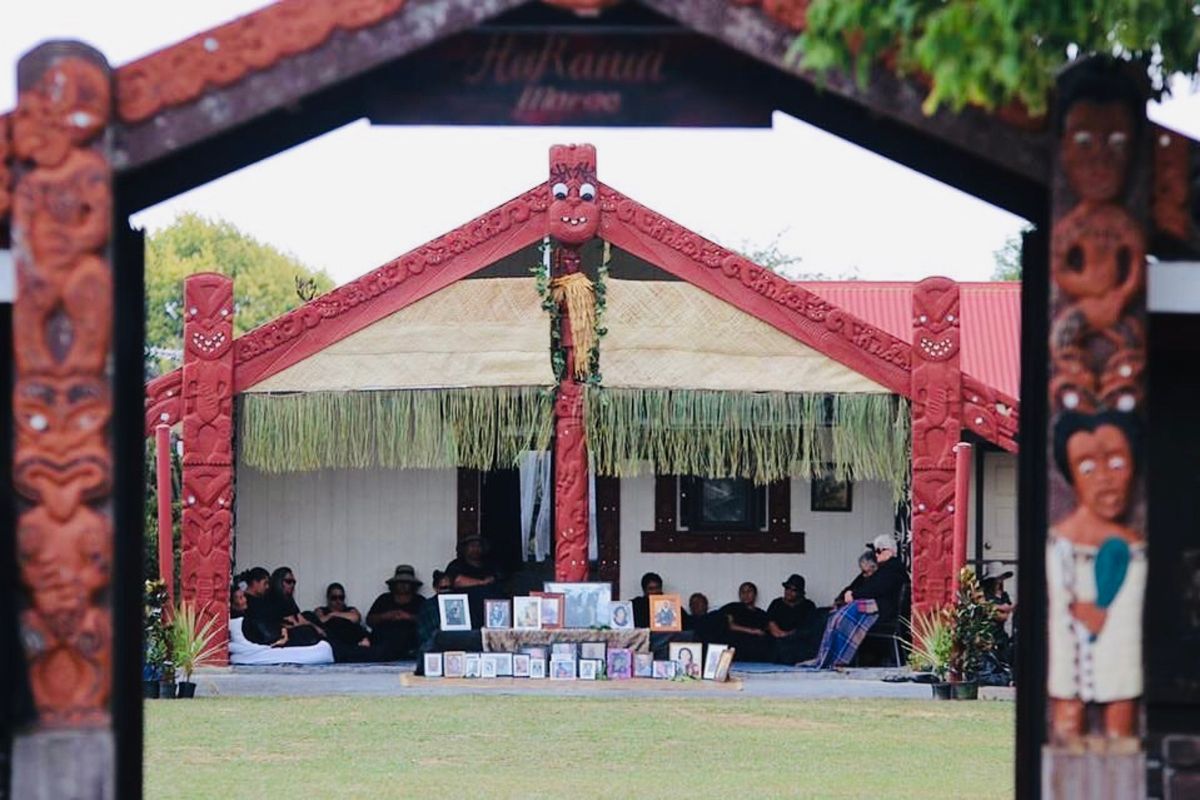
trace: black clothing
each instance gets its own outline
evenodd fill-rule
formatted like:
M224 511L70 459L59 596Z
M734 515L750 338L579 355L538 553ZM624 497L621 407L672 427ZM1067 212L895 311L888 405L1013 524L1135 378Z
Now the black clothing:
M860 574L854 578L852 582L839 593L835 599L835 606L840 607L846 604L843 599L846 591L849 591L857 597L858 591L867 579L866 575L860 572Z
M484 580L492 578L499 582L500 576L499 572L485 559L478 567L472 565L462 558L457 558L450 562L445 571L453 583L456 577L460 576L477 580Z
M734 624L744 627L765 630L768 622L768 614L758 607L749 607L740 602L731 602L721 608L721 614L727 618L731 618Z
M389 591L377 596L367 615L368 621L376 614L397 610L406 611L415 617L411 620L392 620L373 625L371 637L373 648L377 650L382 660L397 660L408 657L415 651L418 644L417 633L417 620L426 601L420 594L414 594L411 600L404 604L397 603Z
M776 598L770 605L767 611L768 622L773 622L782 630L789 633L797 631L815 610L815 604L807 598L800 598L795 606L790 606L781 598Z
M269 602L267 597L258 597L246 594L247 607L243 622L243 633L248 641L262 645L272 646L282 637L282 626L281 621L273 612L273 605Z
M631 600L635 628L645 629L650 627L649 597L642 595Z
M773 647L770 635L756 635L730 630L727 625L730 620L735 624L743 627L766 631L768 620L768 616L766 612L756 607L750 607L740 602L731 602L720 609L720 616L726 620L726 642L735 648L735 660L744 661L767 662L773 659Z
M899 560L894 557L880 564L877 571L861 583L857 590L852 590L855 599L874 599L879 609L879 618L876 624L894 623L900 615L899 601L902 588L908 581L908 576Z
M317 611L328 614L330 610L326 607L321 607L313 612L305 612L304 618L322 627L325 631L330 644L341 643L356 647L362 639L368 637L369 633L365 627L348 619L341 617L327 617L323 623L317 613ZM347 611L356 610L348 606Z

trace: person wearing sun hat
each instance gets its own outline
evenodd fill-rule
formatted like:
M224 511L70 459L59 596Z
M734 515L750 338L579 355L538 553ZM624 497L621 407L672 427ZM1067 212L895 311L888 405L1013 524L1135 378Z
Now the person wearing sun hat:
M403 564L396 567L393 575L386 581L389 591L377 596L367 615L367 622L372 627L371 644L382 660L396 660L410 656L415 650L417 643L417 623L421 607L425 600L416 590L423 582L418 579L411 565Z

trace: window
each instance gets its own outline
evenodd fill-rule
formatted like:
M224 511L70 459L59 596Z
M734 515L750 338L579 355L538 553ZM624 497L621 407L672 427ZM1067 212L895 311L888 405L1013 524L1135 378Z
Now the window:
M680 504L680 527L698 531L755 531L763 529L766 524L766 486L754 486L749 479L733 478L711 479L691 477L681 477L679 482Z
M641 552L708 553L804 553L805 533L790 530L790 481L785 479L763 487L742 479L704 479L686 476L658 475L655 479L654 529L641 532Z

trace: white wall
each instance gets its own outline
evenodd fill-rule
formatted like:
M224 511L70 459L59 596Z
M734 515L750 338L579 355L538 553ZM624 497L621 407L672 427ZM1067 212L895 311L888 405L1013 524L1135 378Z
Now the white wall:
M323 603L326 584L335 581L345 584L349 601L365 614L373 599L387 588L384 582L400 563L412 564L425 584L421 592L429 595L431 570L443 568L453 558L456 539L456 470L329 470L278 475L266 474L242 465L238 468L236 488L235 572L257 565L271 570L280 565L291 566L297 577L297 603L306 610Z
M857 558L865 549L865 543L879 534L894 532L894 508L890 486L880 483L858 483L853 486L852 512L810 512L810 483L792 479L792 531L805 531L805 554L713 554L641 553L641 532L654 529L654 476L643 476L621 480L621 598L631 598L640 594L640 577L649 570L663 575L666 591L681 594L685 603L689 594L698 591L707 595L713 607L735 600L739 583L748 580L757 583L760 592L759 605L764 608L782 593L781 584L793 571L806 577L808 596L819 605L831 605L834 595L857 575Z

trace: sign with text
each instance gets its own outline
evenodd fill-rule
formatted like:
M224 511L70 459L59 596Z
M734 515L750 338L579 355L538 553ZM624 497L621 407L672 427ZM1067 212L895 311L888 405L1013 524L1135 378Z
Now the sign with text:
M770 127L772 108L750 90L751 76L761 67L750 60L693 34L661 32L588 35L561 33L469 33L408 57L368 88L371 122L378 124L482 124L606 126Z

